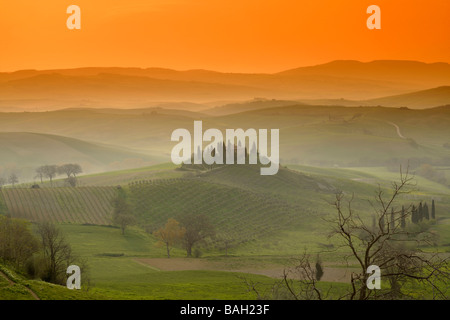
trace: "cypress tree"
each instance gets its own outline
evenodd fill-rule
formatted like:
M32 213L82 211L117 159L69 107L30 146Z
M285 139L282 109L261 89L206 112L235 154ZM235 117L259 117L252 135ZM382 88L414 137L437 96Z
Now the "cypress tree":
M411 211L411 219L412 223L416 224L418 223L417 210L415 206L413 204Z
M425 217L428 221L430 218L429 211L427 203L425 203L423 207L423 213L424 219Z
M315 274L316 280L319 281L322 277L324 273L324 272L321 259L320 258L318 254L315 266L316 271Z
M422 202L420 202L418 209L418 222L421 222L423 218L423 209Z
M404 229L405 229L406 225L405 215L405 211L404 206L402 206L401 217L401 228Z
M431 218L434 219L435 219L435 203L433 198L432 203L431 214Z

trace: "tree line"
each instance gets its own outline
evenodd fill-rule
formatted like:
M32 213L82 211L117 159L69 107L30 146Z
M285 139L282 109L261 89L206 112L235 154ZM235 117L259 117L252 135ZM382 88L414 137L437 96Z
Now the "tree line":
M66 271L68 266L76 262L79 264L78 258L73 253L70 245L61 230L52 223L47 221L38 222L34 226L29 222L25 220L13 218L4 215L0 215L0 260L4 263L13 265L16 269L27 275L31 278L37 278L49 282L57 284L64 285L66 281Z
M435 201L433 200L432 199L431 210L429 208L426 202L422 205L422 201L417 207L413 204L411 211L411 219L412 223L417 224L421 222L426 219L426 220L430 220L430 218L434 220L436 219L436 216Z
M75 163L76 164L71 164L55 165L44 165L39 167L35 169L36 174L35 178L39 178L41 183L43 183L43 179L47 178L53 187L53 179L58 175L67 175L66 181L70 186L75 187L77 183L77 175L82 173L82 169L80 165Z

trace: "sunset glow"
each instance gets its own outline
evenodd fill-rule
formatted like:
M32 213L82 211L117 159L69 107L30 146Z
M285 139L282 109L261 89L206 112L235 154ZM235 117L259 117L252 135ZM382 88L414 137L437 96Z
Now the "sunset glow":
M161 67L181 70L192 69L207 69L228 72L275 72L302 66L318 64L341 59L368 61L385 59L400 60L416 60L424 62L450 62L450 2L446 0L417 1L413 0L385 1L345 0L341 1L247 0L169 0L130 0L126 1L108 0L89 1L85 0L68 1L52 0L35 1L15 0L1 3L0 8L0 73L26 69L50 69L92 66L145 67ZM82 30L67 30L66 25L66 9L71 3L81 7ZM366 10L371 3L381 7L381 30L369 30L366 26L367 15Z

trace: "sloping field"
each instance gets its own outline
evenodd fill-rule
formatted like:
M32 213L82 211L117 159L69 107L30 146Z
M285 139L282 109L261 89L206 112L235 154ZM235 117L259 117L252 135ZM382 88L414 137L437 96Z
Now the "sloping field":
M116 193L115 187L79 187L75 188L50 188L36 189L14 188L5 188L0 191L8 213L13 217L25 219L33 221L48 220L55 222L65 222L85 224L110 225L112 210L111 201L114 197Z
M165 224L168 218L173 218L180 221L187 215L196 214L203 214L209 217L212 223L223 237L230 237L239 243L265 236L277 230L300 224L305 215L310 214L309 210L275 197L258 193L251 191L196 179L165 179L130 185L130 196L136 214L148 225L155 229Z

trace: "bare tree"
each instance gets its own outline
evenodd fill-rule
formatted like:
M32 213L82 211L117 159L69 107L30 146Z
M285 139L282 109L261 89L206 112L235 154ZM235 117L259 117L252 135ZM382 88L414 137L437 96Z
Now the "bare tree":
M39 235L43 252L45 266L44 269L43 280L53 283L60 284L64 284L66 276L67 267L72 263L74 259L71 248L60 229L56 227L53 223L46 221L37 224L37 234Z
M392 209L396 201L403 194L408 193L412 178L407 174L400 173L400 183L392 183L392 190L390 195L386 195L380 187L376 195L376 204L371 204L375 212L374 217L362 217L352 209L353 194L346 203L344 193L337 193L334 205L337 213L334 218L325 220L331 225L332 230L329 236L334 238L335 249L345 253L343 258L347 265L356 263L359 271L351 272L350 289L346 294L334 293L333 297L337 299L363 300L374 299L412 299L417 298L417 290L411 294L410 290L402 290L407 286L420 286L421 298L430 299L432 294L432 299L448 299L448 284L450 280L448 259L439 252L431 253L429 248L435 244L435 235L427 230L426 223L405 225L406 218L412 215L412 205L407 209L402 206L400 210ZM305 252L296 262L293 267L284 270L282 287L288 295L285 299L315 299L320 300L331 296L332 286L324 293L318 284L317 272L314 268L309 255ZM370 290L366 284L369 278L368 269L372 265L379 266L381 273L381 278L385 280L382 290ZM246 280L247 286L261 297L259 292L254 284ZM270 291L272 295L268 299L279 298L273 294L281 292L279 289ZM428 246L427 253L420 250L420 246ZM279 288L281 284L277 283L272 288Z
M327 292L323 292L317 287L318 279L317 268L311 261L310 255L308 253L304 252L302 256L294 261L294 267L286 268L283 273L283 281L285 286L293 299L298 300L323 300L327 298L331 289L331 286Z
M389 298L394 299L407 297L407 293L401 291L401 284L408 281L415 281L430 288L441 298L446 298L445 289L438 285L449 278L448 269L448 262L437 253L433 254L420 252L419 247L423 245L433 245L435 240L432 233L422 229L413 227L406 230L402 227L402 219L411 214L411 210L392 210L395 200L402 194L409 192L407 188L411 183L412 178L407 174L400 172L400 183L392 183L392 194L386 197L380 187L376 196L377 206L373 206L375 210L375 228L372 227L352 209L353 196L344 206L344 194L340 193L336 195L335 207L337 212L337 217L333 220L329 220L333 226L333 233L329 236L336 236L341 239L341 246L350 252L345 258L357 262L360 271L351 273L351 290L345 298L364 300L375 298ZM380 268L383 279L388 279L390 283L390 288L385 290L369 290L367 286L368 275L367 270L370 265L375 265Z

